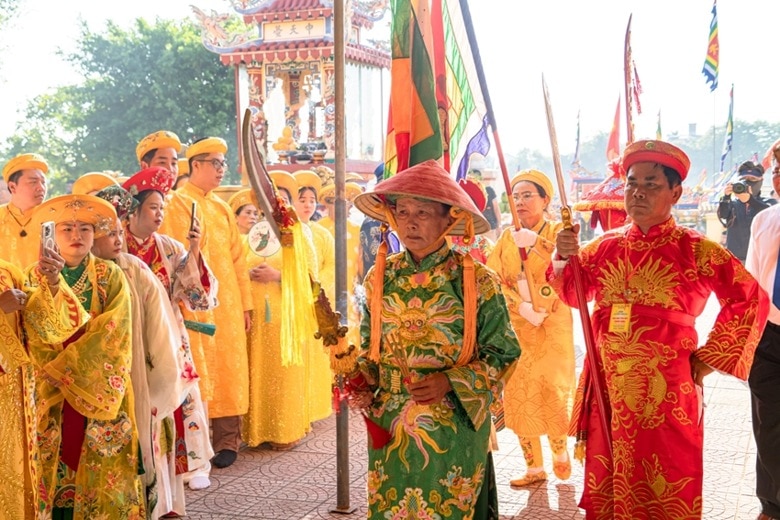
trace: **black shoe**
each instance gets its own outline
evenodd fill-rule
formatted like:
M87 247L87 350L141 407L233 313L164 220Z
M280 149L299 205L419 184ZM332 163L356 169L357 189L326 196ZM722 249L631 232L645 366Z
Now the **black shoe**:
M225 449L218 452L211 460L212 464L218 468L225 468L230 466L236 461L237 457L237 452L232 450Z

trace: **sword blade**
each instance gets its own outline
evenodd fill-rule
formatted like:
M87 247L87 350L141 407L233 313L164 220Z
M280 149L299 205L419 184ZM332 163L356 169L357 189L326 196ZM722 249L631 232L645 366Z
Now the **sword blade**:
M254 136L254 130L251 120L251 111L247 108L242 123L242 143L244 162L249 183L260 207L259 209L264 213L271 229L278 239L281 240L281 232L277 220L282 216L278 205L276 192L272 181L265 167Z

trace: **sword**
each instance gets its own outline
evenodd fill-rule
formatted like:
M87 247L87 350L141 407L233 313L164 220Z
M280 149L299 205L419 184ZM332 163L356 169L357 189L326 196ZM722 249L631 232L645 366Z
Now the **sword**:
M579 257L575 255L569 258L569 263L572 271L580 316L586 348L590 376L600 412L601 426L606 437L605 442L611 457L612 451L610 421L611 411L607 406L605 390L604 374L601 370L588 309L587 296L586 298ZM542 82L548 130L551 143L553 161L561 203L561 218L564 229L573 230L571 210L567 202L565 185L558 146L550 99L547 85L542 74Z
M248 179L253 192L260 208L264 213L271 229L278 239L282 242L282 234L279 226L282 221L283 214L274 185L266 169L261 155L257 146L251 121L251 111L247 109L244 115L241 134L244 162Z

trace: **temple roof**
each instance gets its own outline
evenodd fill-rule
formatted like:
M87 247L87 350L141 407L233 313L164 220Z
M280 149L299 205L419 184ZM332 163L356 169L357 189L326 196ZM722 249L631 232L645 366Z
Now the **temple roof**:
M323 39L303 40L292 42L265 42L245 47L230 53L220 54L220 61L226 65L242 62L249 64L256 63L268 63L301 60L329 59L332 55L334 48L332 39L324 38ZM390 68L390 56L381 50L349 43L345 47L345 58L349 61L362 63L379 67Z
M239 13L243 15L245 23L259 23L272 21L296 19L305 19L326 16L332 16L333 6L333 0L271 0L249 9L234 9ZM352 23L359 26L369 28L373 26L373 20L359 9L353 8L353 14Z

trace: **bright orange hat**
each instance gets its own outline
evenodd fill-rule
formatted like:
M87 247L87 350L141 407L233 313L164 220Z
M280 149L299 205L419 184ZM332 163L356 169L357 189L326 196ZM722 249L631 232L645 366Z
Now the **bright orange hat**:
M622 166L624 171L628 172L629 168L636 163L645 162L657 163L672 168L680 174L682 180L686 179L690 166L690 160L686 154L679 148L667 142L656 140L641 140L628 145L625 149L622 156Z
M151 190L159 191L165 198L175 182L176 177L173 173L166 169L161 167L150 167L136 173L121 185L134 196L144 191Z
M40 169L45 175L48 171L48 165L46 161L41 155L34 153L25 153L17 156L7 162L2 171L2 174L4 181L8 182L9 178L15 173L22 170L31 169Z

